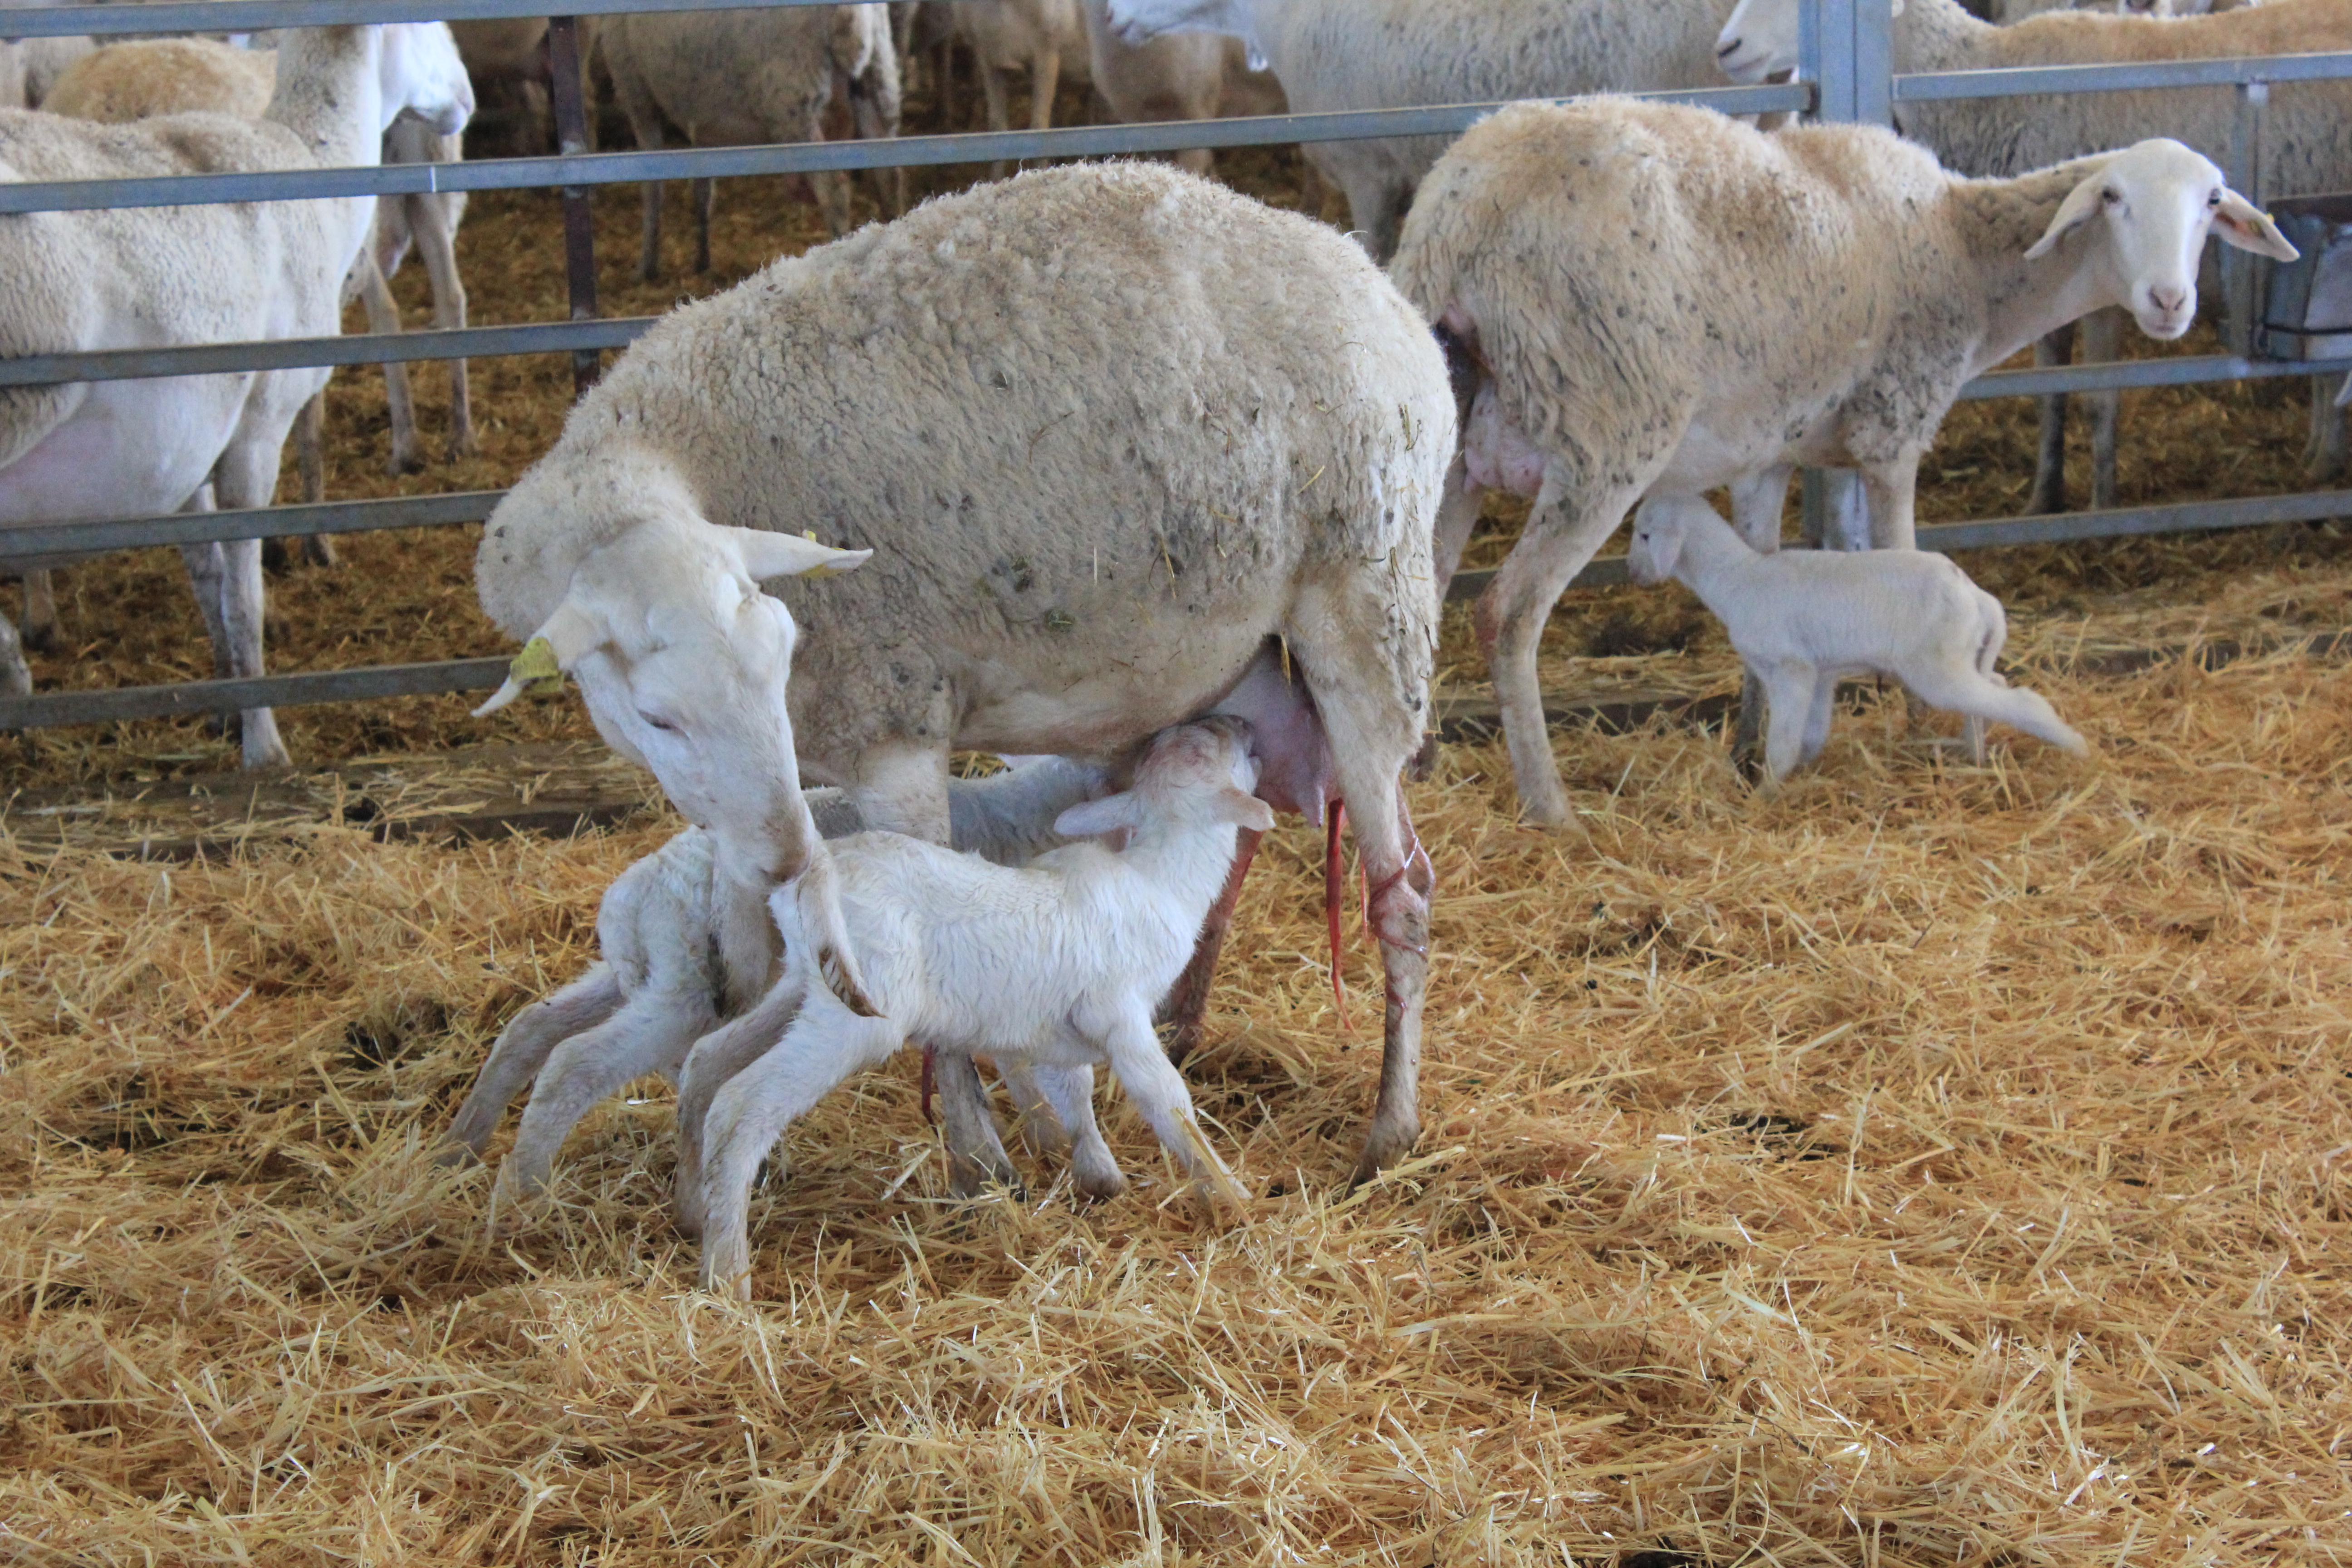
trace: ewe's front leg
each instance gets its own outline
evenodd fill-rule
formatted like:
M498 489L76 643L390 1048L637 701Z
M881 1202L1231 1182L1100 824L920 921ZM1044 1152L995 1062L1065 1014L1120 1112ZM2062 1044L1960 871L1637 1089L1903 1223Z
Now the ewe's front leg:
M2040 418L2035 475L2027 510L2030 515L2049 515L2067 510L2064 467L2068 404L2066 393L2044 395L2038 400ZM2034 350L2035 368L2058 368L2071 363L2075 336L2075 324L2067 323L2037 341Z
M546 1187L555 1157L572 1129L593 1106L629 1081L655 1072L675 1073L697 1038L717 1021L705 1002L700 1006L672 994L658 993L635 999L604 1022L558 1045L534 1084L513 1148L500 1168L498 1184L500 1194L537 1193Z
M1523 534L1475 607L1473 621L1495 688L1523 815L1531 824L1563 826L1571 820L1567 797L1551 750L1541 696L1538 661L1542 635L1558 599L1640 498L1647 481L1588 494L1573 493L1555 464L1547 472Z
M452 1163L480 1155L507 1105L535 1077L557 1046L569 1037L601 1024L621 1006L624 997L618 975L608 964L598 963L579 980L518 1013L498 1037L472 1089L450 1125L441 1163Z
M2092 414L2092 452L2093 468L2091 507L2108 510L2117 503L2120 393L2112 389L2088 395ZM2084 360L2093 363L2112 363L2120 360L2127 317L2121 307L2108 307L2094 312L2082 321Z

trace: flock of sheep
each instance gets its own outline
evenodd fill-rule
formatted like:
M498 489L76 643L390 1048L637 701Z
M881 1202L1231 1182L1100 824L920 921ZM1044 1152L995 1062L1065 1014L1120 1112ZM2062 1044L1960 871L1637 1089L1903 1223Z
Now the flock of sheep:
M1522 99L1460 136L1317 144L1307 153L1350 205L1352 237L1163 164L1077 164L981 185L856 232L670 314L626 353L488 521L477 563L482 606L525 649L487 710L572 677L605 741L654 773L691 828L614 883L598 921L605 962L509 1026L452 1133L478 1154L513 1097L531 1093L501 1190L543 1184L565 1134L594 1101L646 1072L679 1083L678 1220L706 1237L705 1282L748 1290L745 1192L767 1148L834 1083L914 1042L935 1075L959 1189L1012 1176L975 1058L1011 1087L1033 1144L1066 1151L1087 1194L1123 1184L1090 1111L1093 1068L1108 1065L1175 1160L1212 1194L1243 1195L1195 1121L1181 1077L1244 872L1276 810L1324 826L1336 945L1342 825L1353 827L1384 972L1384 1061L1358 1180L1412 1146L1433 879L1401 786L1427 735L1438 607L1489 487L1532 498L1528 524L1475 610L1524 812L1539 824L1570 818L1537 690L1536 648L1553 602L1630 511L1634 575L1685 581L1725 623L1748 669L1768 785L1822 750L1840 674L1877 670L1966 717L2085 749L2046 701L2001 679L2002 610L1948 562L1911 548L1918 461L1969 379L2095 311L2175 339L2195 321L2209 238L2284 261L2294 250L2200 151L2228 142L2220 94L2144 92L1905 105L1904 132L1823 124L1768 131L1703 110L1592 94L1768 79L1795 65L1799 0L966 0L613 18L596 43L641 142L814 137L837 92L866 135L896 132L902 63L932 25L969 40L1001 125L1003 69L1031 66L1040 123L1057 72L1078 58L1121 113L1205 117L1271 75L1300 112ZM407 114L445 137L464 124L473 92L450 31L430 24L288 32L268 67L218 45L98 51L51 87L51 110L0 113L0 166L28 180L373 163ZM321 334L399 258L386 230L442 247L457 216L346 200L0 218L0 354ZM279 452L324 371L0 390L0 526L269 501ZM2314 52L2352 47L2352 0L2288 0L2189 20L2063 11L2000 27L1946 0L1895 0L1898 71ZM2262 145L2261 190L2352 186L2352 88L2282 87ZM262 582L257 543L186 552L223 669L258 672ZM1871 551L1777 552L1788 479L1798 464L1860 470ZM215 110L106 126L56 111L111 54L121 119L205 103ZM247 763L284 760L269 713L243 715ZM993 779L955 779L952 750L1019 760ZM838 183L818 192L837 235L849 209Z

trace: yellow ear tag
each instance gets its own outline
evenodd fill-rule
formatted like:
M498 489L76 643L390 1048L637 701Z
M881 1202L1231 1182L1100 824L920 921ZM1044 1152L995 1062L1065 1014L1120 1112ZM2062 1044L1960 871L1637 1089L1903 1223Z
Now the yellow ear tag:
M843 574L842 569L827 564L821 564L811 568L800 574L807 580L820 580L835 575ZM803 538L812 542L817 542L814 531L803 531Z
M563 677L555 650L544 637L533 637L509 665L509 678L521 685L525 691L535 696L556 695L562 689Z

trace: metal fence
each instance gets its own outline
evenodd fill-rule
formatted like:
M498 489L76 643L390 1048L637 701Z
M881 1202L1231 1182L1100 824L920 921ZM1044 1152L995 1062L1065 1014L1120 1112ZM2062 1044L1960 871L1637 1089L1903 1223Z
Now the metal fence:
M587 221L588 188L615 183L1129 154L1457 132L1498 106L1479 104L747 147L586 153L576 16L720 8L709 0L572 0L571 14L550 21L559 155L441 164L0 184L0 214L460 190L558 187L563 196L572 321L446 331L0 358L0 386L525 353L570 353L584 386L603 351L626 345L652 318L594 319L594 261ZM1890 0L1807 0L1801 68L1790 84L1642 94L1741 114L1802 110L1831 120L1888 122L1895 102L2175 87L2234 89L2245 129L2230 160L2233 184L2261 201L2251 166L2271 83L2352 78L2352 53L1901 76L1890 72ZM504 658L482 658L0 699L0 730L486 689L504 679ZM499 491L0 529L0 572L121 549L474 522L487 517ZM527 0L163 0L144 4L59 6L0 12L0 37L239 31L346 23L509 18L544 15ZM1920 546L1941 551L2278 523L2352 514L2352 489L1921 527ZM1963 396L1997 398L2352 371L2352 359L2276 362L2252 356L2252 268L2230 273L2231 353L1990 374L1970 384ZM1622 563L1596 561L1578 585L1622 582ZM1452 597L1475 596L1490 574L1466 572L1454 581ZM835 0L732 0L728 8L829 4Z

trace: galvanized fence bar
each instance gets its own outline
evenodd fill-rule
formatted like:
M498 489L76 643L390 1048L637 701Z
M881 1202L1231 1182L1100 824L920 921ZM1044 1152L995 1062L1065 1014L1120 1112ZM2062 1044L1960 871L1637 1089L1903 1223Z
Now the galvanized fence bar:
M289 27L432 21L457 22L543 17L548 14L545 0L156 0L146 4L60 5L11 9L0 14L0 39L78 35L107 36L205 32L250 32ZM574 16L801 6L838 3L835 0L566 0Z
M537 323L314 338L257 340L176 348L119 350L0 358L0 387L138 379L251 371L568 352L593 352L625 346L657 321L657 317L627 317L585 321Z
M1893 81L1893 99L1897 103L2242 85L2260 80L2276 84L2352 78L2352 52L2336 51L2313 54L2028 68L1897 75Z
M154 517L37 525L0 531L0 566L23 571L52 558L63 562L121 549L186 545L266 537L299 537L477 522L485 520L506 492L500 489L453 492L428 496L286 505L257 509L175 513Z

